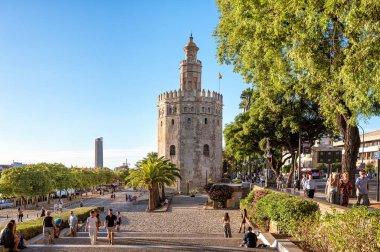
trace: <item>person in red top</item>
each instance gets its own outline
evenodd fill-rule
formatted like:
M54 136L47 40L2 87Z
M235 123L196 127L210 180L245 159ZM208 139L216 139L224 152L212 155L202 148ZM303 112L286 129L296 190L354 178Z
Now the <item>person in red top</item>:
M352 191L352 184L349 180L348 177L348 173L346 172L342 174L342 179L340 179L339 184L339 188L342 195L342 206L348 206L349 198L350 195Z

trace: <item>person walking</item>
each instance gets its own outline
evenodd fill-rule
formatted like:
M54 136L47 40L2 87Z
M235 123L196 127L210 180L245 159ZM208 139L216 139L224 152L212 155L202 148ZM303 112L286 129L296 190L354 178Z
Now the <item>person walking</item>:
M78 220L76 216L74 214L72 210L70 213L69 221L70 231L70 232L72 236L72 237L76 237L77 236L78 224Z
M108 239L110 244L113 245L113 233L115 226L117 218L113 213L112 211L114 210L110 209L108 210L108 214L105 219L104 226L107 231L107 237Z
M116 229L118 232L120 230L121 222L122 224L122 219L120 211L118 211L117 214Z
M228 212L226 212L223 218L223 226L224 230L225 238L231 238L232 236L231 232L230 219Z
M366 176L366 175L365 171L360 171L359 173L360 177L357 178L355 184L357 197L357 201L356 205L360 205L361 204L361 200L363 200L363 205L367 206L371 205L370 204L368 196L369 187L368 183L368 179Z
M352 184L350 180L349 182L349 177L347 172L345 172L342 174L342 178L339 182L339 188L342 195L342 206L343 206L347 207L349 202L349 196L351 195L352 191Z
M339 174L335 172L333 172L328 179L326 185L325 189L326 199L329 203L336 204L340 204L340 197L338 188L339 178Z
M242 220L240 226L239 233L241 233L241 230L244 225L243 233L245 233L246 225L247 211L245 208L241 214Z
M303 190L305 198L306 197L308 193L306 187L306 186L308 179L308 174L304 173L303 176L302 181L301 179L301 183Z
M308 198L314 198L314 195L316 191L316 184L314 180L312 175L309 175L309 177L307 181L306 182L306 186L307 194Z
M23 212L21 208L18 208L18 222L23 222L22 218L23 220Z
M45 217L46 215L46 211L44 207L42 205L41 212L41 217Z
M62 224L63 224L63 220L61 218L57 217L54 221L56 226L55 234L55 238L59 238L61 230Z
M277 190L280 191L282 190L282 185L283 175L280 173L276 180L277 186Z
M50 216L50 211L47 211L46 213L46 217L44 217L43 222L43 227L44 243L47 244L54 244L54 231L56 228L55 223L52 216Z
M91 244L92 245L96 245L97 236L98 228L98 220L96 217L95 211L93 209L90 213L90 217L87 218L86 223L86 229L89 233Z

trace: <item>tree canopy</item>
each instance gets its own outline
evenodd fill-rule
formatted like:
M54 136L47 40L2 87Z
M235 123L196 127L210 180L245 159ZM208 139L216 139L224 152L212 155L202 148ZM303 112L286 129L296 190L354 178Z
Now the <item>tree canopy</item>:
M252 83L264 99L270 93L269 99L262 101L272 105L274 100L271 92L279 90L286 101L291 95L317 104L325 125L334 128L343 136L345 152L343 160L343 169L350 172L350 178L353 179L360 140L357 126L358 120L368 118L380 112L380 49L380 2L376 0L357 1L321 0L302 0L298 1L276 0L248 1L240 0L216 0L221 15L215 32L218 48L218 56L221 63L233 64L235 71L241 73L247 83Z

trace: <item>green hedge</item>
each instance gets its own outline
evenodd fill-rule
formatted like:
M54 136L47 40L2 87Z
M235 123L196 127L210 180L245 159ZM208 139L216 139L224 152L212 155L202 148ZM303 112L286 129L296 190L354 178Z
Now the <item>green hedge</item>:
M367 207L361 206L359 207L354 207L342 213L333 212L332 214L327 213L323 215L317 214L314 218L310 218L303 221L295 223L292 229L292 235L297 239L301 241L301 245L308 251L319 251L323 252L338 251L356 252L357 251L365 252L380 251L380 212L373 210L369 210Z
M252 213L250 214L251 216L254 212L254 203L264 196L272 192L271 190L265 189L254 189L243 199L240 200L240 209L247 209L248 213Z
M17 232L23 234L25 239L28 240L31 238L40 234L43 232L43 228L42 224L43 220L43 216L35 220L23 222L21 223L17 223ZM64 220L63 227L68 227L68 220L70 215L70 211L74 211L74 214L78 217L78 221L85 221L90 214L90 211L94 209L98 209L100 211L104 211L104 207L81 207L83 208L78 208L71 210L55 215L53 215L54 219L58 217L59 217Z
M263 227L268 228L269 221L273 221L277 222L278 227L282 233L291 233L291 228L294 222L301 221L307 218L312 218L318 212L319 208L317 203L294 196L286 194L280 193L269 193L255 202L254 207L255 207L254 212L253 218L256 223Z

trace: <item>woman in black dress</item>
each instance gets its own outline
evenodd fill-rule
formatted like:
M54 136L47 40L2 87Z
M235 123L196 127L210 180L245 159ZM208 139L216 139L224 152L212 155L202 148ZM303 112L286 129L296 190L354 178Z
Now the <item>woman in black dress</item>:
M244 225L243 233L245 233L246 225L247 211L248 210L244 209L241 215L242 219L240 226L239 233L241 233L241 230Z

